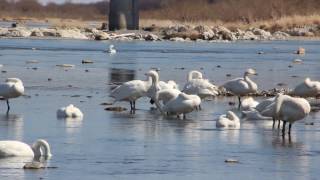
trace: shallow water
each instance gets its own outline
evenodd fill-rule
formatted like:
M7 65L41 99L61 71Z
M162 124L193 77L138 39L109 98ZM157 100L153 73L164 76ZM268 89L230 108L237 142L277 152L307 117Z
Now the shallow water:
M271 89L279 83L285 83L291 88L302 81L306 76L319 80L320 41L288 41L221 43L125 42L113 42L120 53L110 56L102 51L112 42L65 40L0 39L0 62L7 73L0 73L1 82L8 77L20 77L25 84L27 96L12 100L10 116L5 115L6 107L4 102L0 102L0 139L20 140L30 144L38 138L47 139L51 146L53 155L47 166L58 168L32 171L21 168L28 159L9 158L0 160L0 179L34 179L38 178L53 179L143 179L210 179L317 179L319 175L320 149L320 114L314 111L303 121L294 123L291 140L282 138L277 130L271 130L272 123L267 121L242 121L241 130L220 130L215 127L216 118L230 109L236 111L235 107L227 105L229 101L236 101L236 98L221 98L203 103L203 111L190 113L185 121L173 118L163 118L158 113L151 110L147 99L140 99L137 103L138 111L133 116L127 112L117 113L105 111L101 103L112 101L108 96L111 83L137 79L145 79L144 73L152 67L159 68L161 80L175 79L183 88L187 72L194 69L203 71L206 77L219 84L231 78L241 76L246 68L256 68L259 75L253 78L259 85L260 89ZM79 107L85 115L84 120L57 120L56 109L71 103ZM308 53L304 56L298 56L292 53L300 46L305 47ZM76 64L75 68L67 69L56 67L57 64ZM223 161L229 158L240 160L238 164L227 164ZM83 59L93 59L94 64L80 64ZM291 64L295 58L303 59L303 64ZM29 60L39 60L39 64L25 64ZM307 126L304 122L314 122L314 126ZM119 103L120 106L128 107L128 103ZM266 53L261 55L257 54L260 50ZM232 74L230 78L225 75Z

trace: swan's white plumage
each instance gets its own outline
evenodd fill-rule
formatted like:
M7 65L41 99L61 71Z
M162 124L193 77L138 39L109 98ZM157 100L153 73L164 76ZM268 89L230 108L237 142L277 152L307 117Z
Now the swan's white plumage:
M306 78L302 83L298 85L291 91L291 95L295 96L306 97L314 97L320 94L320 82L318 81L313 81L309 78Z
M131 81L126 82L113 90L112 89L110 96L114 98L115 102L120 101L127 101L132 102L130 101L135 101L141 97L145 96L150 87L151 83L150 81L133 80Z
M183 92L187 94L190 94L197 95L202 99L209 97L213 97L218 95L218 88L207 80L202 78L202 73L198 71L190 71L188 75L188 81L185 85L183 89Z
M52 156L49 145L45 140L39 139L31 146L19 141L0 141L0 157L2 158L6 157L25 156L25 157L44 156L48 157L48 158Z
M311 109L309 102L303 98L299 98L291 97L287 95L281 95L277 98L276 103L276 115L279 119L290 123L294 123L296 121L300 120L304 118L310 113Z
M34 153L30 146L22 142L18 141L0 141L0 157L6 157L23 156L34 156Z
M177 98L178 96L178 95L182 92L176 89L163 89L165 90L161 90L157 92L157 99L158 101L162 101L163 105L165 105L170 101L173 99Z
M182 114L186 114L192 112L196 107L200 105L199 100L201 98L197 99L194 95L188 95L184 93L180 93L175 99L173 99L163 106L162 110L165 112L167 112L170 114L178 114L176 115ZM200 101L201 103L201 100Z
M252 81L249 77L249 75L254 75L256 74L255 70L251 69L249 69L244 73L244 77L242 78L237 78L229 81L224 84L223 87L228 91L235 95L239 96L243 96L247 95L251 93L256 93L258 89L258 87L256 83Z
M247 110L252 109L250 108L254 108L260 103L256 101L251 97L246 97L248 98L243 99L241 105L242 110L246 111Z
M114 49L114 45L110 45L108 50L106 51L110 54L116 54L117 52L115 48Z
M167 81L169 82L159 81L159 85L161 90L170 89L179 89L178 86L178 85L175 81L171 80Z
M71 104L65 107L63 107L57 110L57 117L62 118L68 118L66 117L73 118L82 118L83 116L83 114L80 109Z
M285 121L291 123L291 124L295 122L296 121L301 120L307 116L310 113L311 109L309 102L303 98L297 98L286 95L278 94L273 103L272 103L267 107L260 113L264 116L273 117L279 120Z
M242 111L242 115L243 114L245 119L250 120L272 120L272 117L269 117L261 115L260 112L254 109L250 109L246 111Z
M269 98L262 101L254 108L259 112L262 112L264 110L271 104L275 101L275 100L274 96L273 98Z
M231 111L228 111L226 115L221 115L217 121L216 122L216 127L221 128L236 128L236 129L240 128L240 120L237 116L236 114Z
M16 98L24 94L24 88L23 84L21 80L17 78L9 78L4 82L6 83L0 84L0 96L6 99L15 98Z

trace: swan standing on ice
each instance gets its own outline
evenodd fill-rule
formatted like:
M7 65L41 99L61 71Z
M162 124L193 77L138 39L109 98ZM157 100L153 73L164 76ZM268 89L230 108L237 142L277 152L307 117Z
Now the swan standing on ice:
M57 117L60 118L80 118L80 120L83 116L83 114L80 109L71 104L69 106L65 107L63 107L57 110Z
M237 96L238 96L239 104L238 108L240 109L241 105L241 96L243 96L247 95L251 93L256 93L258 89L258 87L256 83L252 81L249 77L249 75L257 75L256 71L253 69L249 69L244 73L244 77L242 78L237 78L229 81L225 83L222 87L223 87L228 91Z
M310 113L311 109L309 102L303 98L296 98L285 95L279 94L276 98L275 103L271 104L265 111L267 111L271 108L273 110L276 117L278 119L283 121L283 128L282 130L284 136L285 132L285 127L287 122L289 122L289 130L288 132L290 135L291 131L291 127L294 122L303 119Z
M185 119L186 118L186 114L191 112L199 106L201 102L201 98L196 95L189 95L182 92L175 98L171 100L163 106L162 110L165 112L167 112L169 114L174 114L178 116L181 114L183 114L183 118Z
M135 80L129 81L115 88L115 89L111 91L110 97L113 97L114 99L114 103L118 101L126 101L130 102L130 110L133 111L136 109L135 104L137 99L142 98L140 97L146 96L149 89L151 85L151 79L150 77L147 81L137 80Z
M289 93L294 96L305 97L315 97L320 94L320 82L318 81L313 81L309 78L306 78L303 83L300 84L296 86L292 92Z
M237 116L236 114L231 111L228 111L226 115L221 115L217 121L216 122L216 127L221 128L232 128L239 129L240 127L240 120Z
M48 142L42 139L39 139L31 146L19 141L0 141L0 156L1 158L10 157L20 156L25 157L38 157L43 156L49 159L52 156L49 144L48 143Z
M106 51L110 54L116 54L117 52L114 46L115 45L110 45L108 50Z
M202 78L202 73L198 71L190 71L188 75L188 81L184 87L182 91L183 92L187 94L190 94L197 95L202 99L204 99L208 97L214 97L218 95L218 88L207 80Z
M17 78L7 78L4 84L0 84L0 97L4 98L7 102L7 114L10 110L9 99L14 98L16 98L24 94L24 88L23 84L21 80Z

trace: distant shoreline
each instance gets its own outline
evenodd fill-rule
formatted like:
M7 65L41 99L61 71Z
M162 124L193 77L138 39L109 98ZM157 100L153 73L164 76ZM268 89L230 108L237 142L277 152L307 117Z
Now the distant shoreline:
M211 22L186 23L173 21L141 19L141 29L137 31L118 31L114 32L101 29L102 21L81 21L68 19L64 20L58 19L53 19L39 20L31 18L22 18L20 19L8 19L5 21L0 21L0 38L30 38L39 39L71 39L94 40L113 40L130 41L134 40L151 41L161 41L165 40L183 42L224 42L241 41L245 40L250 41L290 40L309 40L316 41L320 40L320 25L311 25L292 27L288 29L269 31L268 28L263 28L265 26L255 27L260 24L242 26L244 25L235 26L238 24L232 24L218 25ZM12 23L15 27L10 27Z

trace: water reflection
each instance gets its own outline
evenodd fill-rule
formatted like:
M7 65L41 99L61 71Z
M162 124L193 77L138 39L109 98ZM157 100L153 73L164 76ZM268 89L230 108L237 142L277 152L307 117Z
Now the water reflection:
M125 82L130 81L135 79L135 72L136 74L135 70L124 69L112 68L109 70L110 74L110 84L121 84Z
M22 141L24 132L23 133L24 127L24 125L23 116L18 114L1 114L0 117L0 126L9 127L6 129L2 131L7 131L7 136L11 139L19 140Z
M58 120L63 121L65 124L66 133L71 135L72 134L78 133L81 130L83 122L83 117L78 117L70 118L72 117L68 117L66 118L58 118Z

